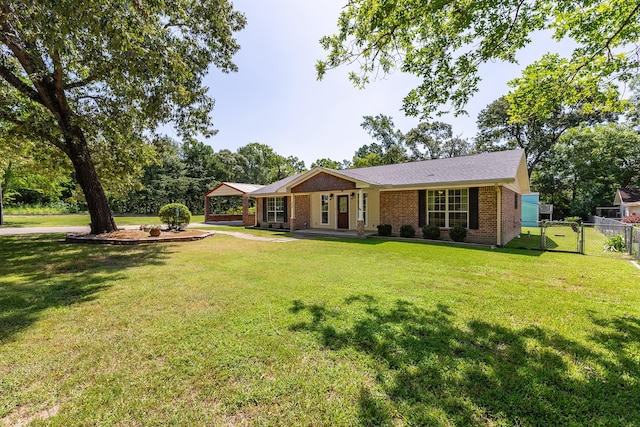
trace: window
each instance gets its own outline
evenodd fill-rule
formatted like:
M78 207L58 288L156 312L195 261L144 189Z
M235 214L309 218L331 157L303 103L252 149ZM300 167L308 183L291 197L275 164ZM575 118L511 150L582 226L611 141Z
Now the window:
M322 195L321 198L321 223L324 224L329 224L329 195Z
M267 222L285 222L285 205L283 197L271 197L267 199Z
M367 193L363 193L363 213L362 211L364 223L366 226L367 222ZM360 193L356 193L358 194L358 205L359 207L359 203Z
M451 228L455 226L468 227L468 189L451 189L449 190L429 190L427 200L427 213L428 223L436 225L440 227Z

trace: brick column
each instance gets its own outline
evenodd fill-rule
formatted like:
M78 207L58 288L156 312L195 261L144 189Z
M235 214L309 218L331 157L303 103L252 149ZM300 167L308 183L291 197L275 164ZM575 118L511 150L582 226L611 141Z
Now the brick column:
M207 222L209 218L210 208L210 200L209 196L205 195L204 199L204 218L205 222Z

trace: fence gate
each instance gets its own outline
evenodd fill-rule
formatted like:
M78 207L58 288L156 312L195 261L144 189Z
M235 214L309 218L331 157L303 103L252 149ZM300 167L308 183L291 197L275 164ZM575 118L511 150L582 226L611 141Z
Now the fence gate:
M568 252L584 254L584 229L582 224L576 222L554 221L545 221L540 223L541 235L541 249L547 251Z

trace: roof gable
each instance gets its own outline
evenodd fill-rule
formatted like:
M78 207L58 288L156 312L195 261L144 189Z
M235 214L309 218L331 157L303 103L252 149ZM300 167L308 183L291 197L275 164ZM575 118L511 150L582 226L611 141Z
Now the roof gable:
M633 203L640 202L640 188L623 188L618 190L615 200L614 204Z
M316 174L298 184L291 187L291 192L294 193L306 192L329 191L355 189L356 185L353 181L347 180L341 177L327 173L323 171Z

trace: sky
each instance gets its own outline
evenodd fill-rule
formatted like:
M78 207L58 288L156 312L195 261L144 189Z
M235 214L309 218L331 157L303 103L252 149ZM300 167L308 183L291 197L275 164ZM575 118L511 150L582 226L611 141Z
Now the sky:
M374 141L361 127L363 116L383 114L392 117L397 128L406 133L420 122L417 118L405 117L401 109L403 97L420 82L417 77L398 72L371 83L364 89L356 89L348 79L348 68L342 67L328 71L322 82L316 79L315 63L327 55L319 43L319 38L336 32L338 15L347 0L234 0L234 8L247 16L247 27L235 35L241 46L234 59L239 68L238 72L226 74L212 68L204 82L216 103L211 115L218 134L203 141L215 150L228 149L232 151L249 143L256 142L270 146L280 155L298 157L309 168L316 159L351 160L357 148ZM476 135L476 119L479 112L494 100L508 92L507 82L520 75L522 69L546 52L555 49L550 40L537 40L518 56L520 64L490 63L482 66L480 89L467 106L468 116L445 116L435 119L452 124L454 134L471 139Z

